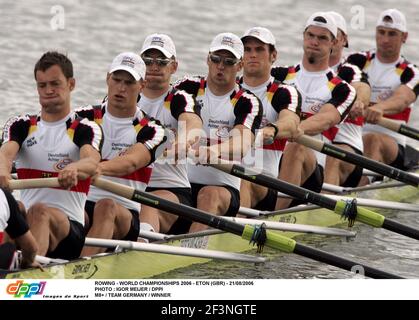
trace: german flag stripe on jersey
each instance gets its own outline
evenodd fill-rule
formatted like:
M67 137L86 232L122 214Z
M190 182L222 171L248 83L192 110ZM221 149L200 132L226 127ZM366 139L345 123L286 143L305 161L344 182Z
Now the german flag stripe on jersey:
M75 119L71 124L71 126L67 129L67 133L71 140L72 142L74 139L74 133L76 128L80 122L80 119Z
M101 108L96 107L95 106L93 110L94 114L94 121L98 124L102 124L103 118L103 113Z
M267 91L267 96L269 103L272 103L272 100L275 93L279 86L276 82L273 82Z
M403 72L404 72L408 65L407 63L398 63L396 66L396 70L395 70L398 75L401 76Z
M333 91L336 86L337 85L343 81L338 77L333 77L328 83L329 90L332 91Z
M200 86L198 91L197 96L203 96L205 92L205 88L206 84L205 78L201 78L200 82Z
M289 81L294 79L296 76L298 70L294 67L290 67L288 71L288 73L285 79L285 81Z
M30 116L30 126L28 135L30 135L37 130L37 116Z
M169 110L170 110L171 103L173 99L174 94L171 91L166 97L166 98L164 102L164 107Z
M145 117L143 118L139 121L137 120L139 119L135 119L134 122L134 127L137 133L144 127L148 124L149 120Z
M240 89L231 100L232 105L234 108L237 103L239 99L242 95L244 91L242 90L244 89Z

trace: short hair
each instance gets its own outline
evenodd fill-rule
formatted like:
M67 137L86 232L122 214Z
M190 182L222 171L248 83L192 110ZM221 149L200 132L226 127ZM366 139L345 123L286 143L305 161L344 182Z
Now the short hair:
M36 80L36 72L39 70L44 72L51 67L57 64L61 69L65 77L68 79L73 77L73 67L72 63L69 58L65 55L56 51L48 51L42 55L42 56L37 62L34 68L34 76Z

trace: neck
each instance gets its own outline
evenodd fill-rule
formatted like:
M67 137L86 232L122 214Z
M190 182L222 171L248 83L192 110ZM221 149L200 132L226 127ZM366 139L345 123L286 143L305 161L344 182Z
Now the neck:
M327 64L331 67L335 66L336 65L341 62L342 56L342 52L337 53L339 54L334 55L330 55L329 60L329 64Z
M214 95L218 96L222 96L225 95L234 89L236 84L235 82L230 83L232 84L224 85L218 85L212 82L208 76L207 81L207 83L208 87Z
M326 70L329 66L329 56L328 56L324 58L318 59L313 63L309 63L308 59L306 55L304 55L303 58L302 64L305 70L312 72L317 72Z
M400 53L396 54L398 55L393 55L384 57L384 56L380 54L381 53L377 51L376 54L379 61L383 63L392 63L396 62L399 58L400 57Z
M144 88L141 94L149 99L154 99L159 97L169 91L169 85L168 85L161 89L154 89Z
M137 104L133 104L132 106L121 107L117 107L113 105L108 103L107 107L107 111L114 117L119 118L130 118L134 116L137 110L136 105Z
M254 76L246 75L244 72L243 77L243 82L247 85L251 87L257 87L267 82L270 78L270 73L265 74L262 76Z
M70 104L67 104L60 112L54 113L47 112L43 107L41 110L41 118L43 121L50 122L56 122L61 120L65 118L69 115L71 111Z

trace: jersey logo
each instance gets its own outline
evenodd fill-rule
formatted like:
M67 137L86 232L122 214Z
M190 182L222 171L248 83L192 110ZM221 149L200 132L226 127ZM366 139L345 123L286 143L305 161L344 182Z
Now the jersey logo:
M54 165L54 169L57 171L60 171L64 169L68 164L72 163L72 160L68 158L65 158L60 160Z

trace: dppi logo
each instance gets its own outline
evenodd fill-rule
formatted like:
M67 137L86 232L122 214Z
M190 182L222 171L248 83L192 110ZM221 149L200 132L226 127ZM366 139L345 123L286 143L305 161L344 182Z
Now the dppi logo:
M23 296L25 298L31 298L33 294L34 295L39 295L43 294L44 288L45 290L46 281L42 281L38 283L24 283L23 280L18 280L16 283L12 283L7 286L6 290L7 294L13 295L18 298Z

